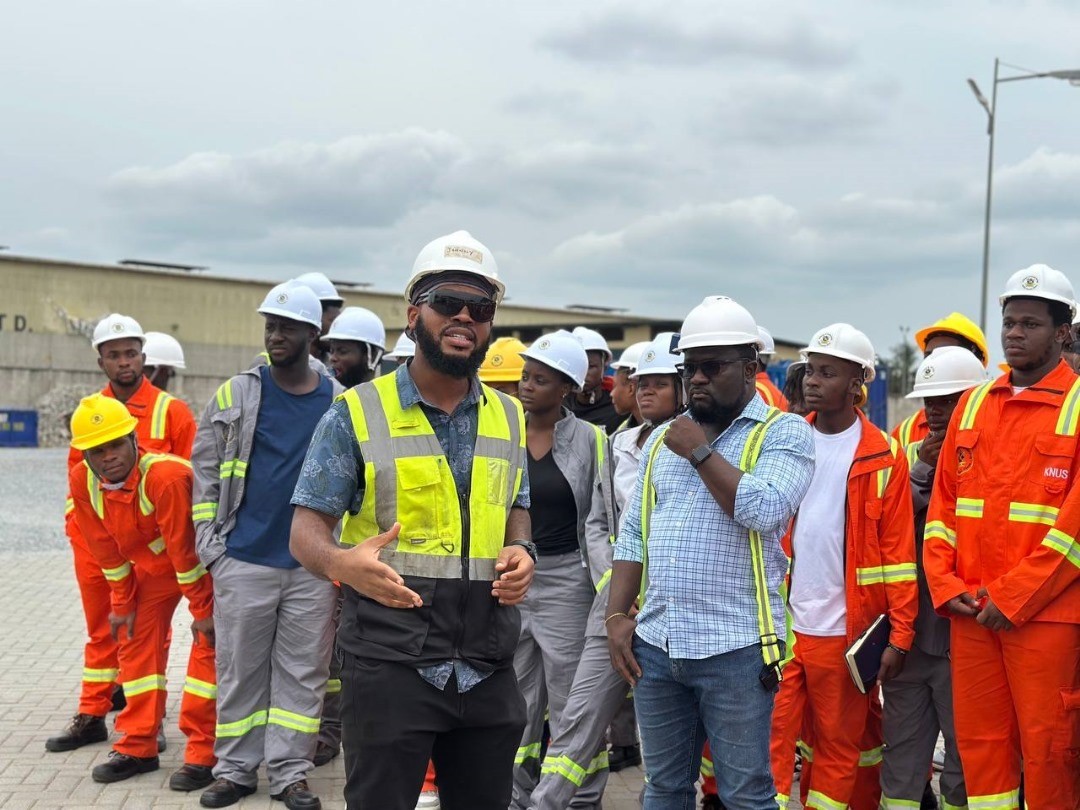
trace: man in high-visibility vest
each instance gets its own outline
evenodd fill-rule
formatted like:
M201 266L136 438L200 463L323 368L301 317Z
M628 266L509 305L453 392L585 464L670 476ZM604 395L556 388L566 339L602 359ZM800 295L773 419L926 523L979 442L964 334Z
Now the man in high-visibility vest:
M190 604L193 637L179 719L180 727L188 738L183 767L170 777L171 789L190 792L211 782L215 717L214 630L211 580L195 553L194 530L190 515L192 478L191 463L176 456L148 452L138 447L135 433L138 422L119 401L96 394L82 400L71 419L72 448L85 458L72 468L69 479L74 505L74 520L110 587L109 626L119 645L119 679L125 686L126 704L115 721L120 736L108 761L93 768L92 779L107 784L159 769L157 734L164 715L168 638L175 609L183 594Z
M92 344L98 355L98 365L109 381L100 394L121 401L137 422L135 433L141 449L189 458L195 434L194 418L186 404L152 385L143 374L145 334L137 321L130 317L114 313L101 320L94 330ZM116 683L118 669L117 644L111 633L108 620L110 588L75 522L69 492L65 521L65 531L72 545L75 571L88 632L88 640L84 648L84 666L78 712L63 733L46 740L46 750L66 751L108 739L104 718L110 710L122 708L124 698ZM82 461L82 454L72 448L68 461L69 471Z
M966 393L956 407L941 449L925 530L924 567L936 610L951 618L951 652L956 736L971 808L1017 808L1022 771L1027 808L1072 808L1080 806L1080 560L1080 502L1078 436L1080 417L1080 378L1060 359L1076 309L1074 288L1065 275L1043 264L1013 273L1002 295L1002 345L1011 371Z
M475 374L484 358L503 287L489 249L466 232L459 231L432 241L421 250L406 288L408 330L417 340L416 355L394 372L346 391L318 425L295 491L291 549L312 573L341 582L345 599L338 641L345 654L342 672L346 801L351 810L413 810L420 794L429 758L434 759L441 805L445 810L505 810L510 803L515 755L525 727L525 705L511 664L522 627L517 608L531 581L535 554L529 522L524 414L518 401L480 383ZM341 548L333 541L333 528L347 512Z
M771 380L767 372L768 365L775 353L775 341L770 332L759 324L758 329L763 348L758 357L758 372L755 379L755 383L758 393L767 405L776 407L785 412L789 410L789 404L785 396Z

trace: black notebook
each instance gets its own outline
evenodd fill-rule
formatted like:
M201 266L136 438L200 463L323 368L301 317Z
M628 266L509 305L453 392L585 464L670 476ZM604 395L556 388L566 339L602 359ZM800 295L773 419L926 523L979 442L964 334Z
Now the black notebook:
M891 623L885 614L881 614L851 645L844 656L854 683L861 693L866 694L869 688L873 686L878 674L883 653L887 647L891 632Z

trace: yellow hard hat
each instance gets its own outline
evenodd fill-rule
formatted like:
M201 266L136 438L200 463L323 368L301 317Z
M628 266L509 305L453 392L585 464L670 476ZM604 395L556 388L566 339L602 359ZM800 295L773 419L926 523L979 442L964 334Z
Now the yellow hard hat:
M980 360L985 368L988 363L989 354L986 338L981 329L972 321L961 313L953 312L929 326L919 330L915 334L915 340L920 350L925 352L927 339L933 334L942 333L953 334L974 344L981 353Z
M501 337L492 343L478 372L480 380L485 383L500 382L515 382L520 380L524 363L520 353L526 351L526 345L514 337Z
M72 448L81 451L88 450L132 433L137 426L137 419L129 413L124 404L115 399L96 393L82 399L71 418Z

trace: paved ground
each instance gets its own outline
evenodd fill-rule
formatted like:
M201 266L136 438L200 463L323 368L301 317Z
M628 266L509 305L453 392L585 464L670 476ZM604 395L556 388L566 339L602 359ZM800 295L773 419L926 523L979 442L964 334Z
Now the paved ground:
M67 544L62 532L65 450L0 450L0 617L0 743L0 808L7 810L71 808L95 808L175 810L198 807L197 793L189 796L168 791L167 778L181 764L182 736L176 728L179 692L170 692L168 715L174 725L166 731L170 747L161 759L162 770L113 785L100 785L90 780L90 768L106 760L110 747L103 743L67 753L46 753L44 739L62 729L74 711L82 666L81 649L85 632ZM642 771L636 767L613 776L604 801L605 810L637 810ZM327 810L344 808L341 796L344 779L340 758L315 772L310 785L319 793ZM174 649L168 676L171 684L182 684L184 660L181 641L189 637L189 618L182 607L174 625ZM280 810L282 804L269 800L264 780L260 792L237 805L244 810Z

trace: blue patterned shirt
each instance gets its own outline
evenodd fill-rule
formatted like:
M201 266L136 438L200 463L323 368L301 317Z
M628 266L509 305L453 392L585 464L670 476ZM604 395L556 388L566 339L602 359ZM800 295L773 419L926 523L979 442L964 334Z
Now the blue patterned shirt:
M768 427L756 466L740 480L735 497L734 519L724 512L690 462L664 447L659 450L651 473L658 500L652 510L648 538L648 584L644 606L637 618L636 635L647 643L666 650L671 658L702 659L760 643L748 532L758 530L763 540L767 584L774 623L782 637L784 630L784 606L779 592L788 561L779 542L810 484L815 466L811 426L799 416L783 414ZM660 436L658 430L644 446L638 477L614 551L614 559L642 563L641 505L644 473L651 449ZM768 408L756 394L736 420L712 442L712 448L736 467L752 428L767 417Z

